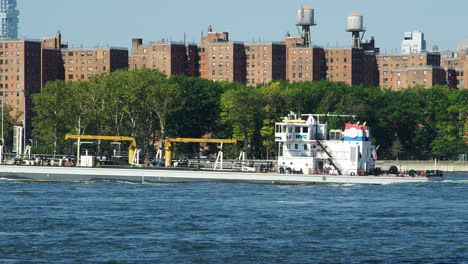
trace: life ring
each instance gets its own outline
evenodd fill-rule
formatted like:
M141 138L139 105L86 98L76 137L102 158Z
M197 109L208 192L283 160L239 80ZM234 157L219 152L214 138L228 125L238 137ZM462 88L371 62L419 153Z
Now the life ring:
M352 172L351 171L350 176L355 176L355 174L356 173Z

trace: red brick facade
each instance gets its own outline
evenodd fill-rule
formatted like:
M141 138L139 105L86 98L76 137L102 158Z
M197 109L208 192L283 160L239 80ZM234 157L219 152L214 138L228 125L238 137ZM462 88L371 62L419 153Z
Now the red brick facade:
M206 35L202 35L201 42L197 47L195 44L157 43L142 45L142 39L134 39L132 43L132 52L129 63L130 69L145 68L156 68L168 75L179 74L204 78L215 81L241 82L253 86L277 80L287 80L291 82L317 81L327 79L333 81L344 82L350 85L377 86L396 90L418 85L429 87L438 84L446 84L452 87L466 87L464 55L463 59L457 58L457 62L446 61L448 65L441 65L441 57L439 53L378 55L379 49L375 47L375 39L361 44L362 48L324 48L316 46L304 46L302 39L298 37L291 37L288 33L285 40L280 43L271 42L247 43L230 41L228 32L213 32L210 26ZM450 63L456 63L458 67L450 67Z
M119 69L126 69L128 66L128 50L123 48L92 48L86 49L80 48L76 49L72 48L66 48L61 50L65 73L65 81L74 81L87 80L93 76L103 73L109 73Z
M456 79L456 87L460 89L468 89L468 49L467 51L451 52L442 52L441 66L447 69L451 69L455 71Z

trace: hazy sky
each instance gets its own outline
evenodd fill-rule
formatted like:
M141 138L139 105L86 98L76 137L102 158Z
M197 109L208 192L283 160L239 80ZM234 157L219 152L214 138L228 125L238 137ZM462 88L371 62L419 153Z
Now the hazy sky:
M107 45L125 47L131 47L131 38L143 38L145 43L165 39L176 41L183 41L185 32L187 41L199 42L201 31L206 32L208 26L212 25L214 31L228 31L232 41L282 41L288 31L293 35L299 34L295 25L297 8L304 4L314 7L317 26L312 29L312 39L315 44L326 47L346 46L350 44L351 35L345 31L348 15L356 10L364 15L364 23L367 30L365 39L375 36L377 46L384 52L390 53L399 52L404 31L420 30L424 32L430 51L434 45L438 45L440 50L456 49L457 40L468 39L468 0L425 1L421 0L392 0L388 1L376 0L322 0L318 1L284 0L157 0L17 0L20 13L20 23L19 36L30 38L39 38L53 36L60 29L63 41L67 41L73 47L90 47Z

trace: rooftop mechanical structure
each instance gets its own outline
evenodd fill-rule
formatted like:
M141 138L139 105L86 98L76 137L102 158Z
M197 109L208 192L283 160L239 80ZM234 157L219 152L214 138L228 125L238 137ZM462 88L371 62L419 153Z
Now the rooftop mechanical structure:
M305 46L311 46L311 40L310 27L316 25L314 19L314 9L308 6L302 6L304 7L299 8L297 12L297 22L296 26L301 27L301 36L303 43L301 43Z
M352 34L352 48L361 48L361 44L362 42L361 38L360 33L365 31L363 24L363 17L360 13L356 12L354 12L348 16L348 21L347 30L345 31L353 33Z

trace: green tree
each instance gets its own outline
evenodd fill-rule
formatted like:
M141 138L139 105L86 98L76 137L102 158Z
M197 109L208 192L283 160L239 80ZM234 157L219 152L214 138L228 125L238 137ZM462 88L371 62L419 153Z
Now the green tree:
M155 113L157 117L159 126L159 135L162 140L164 140L166 136L166 129L169 116L183 107L186 102L182 96L182 90L178 84L172 80L166 78L166 76L158 71L153 71L149 73L150 78L147 85L148 93L146 100L147 108Z
M278 82L274 82L267 85L260 87L259 90L263 103L263 109L262 111L263 115L262 126L260 130L260 134L262 139L262 146L266 149L267 153L267 157L270 158L271 154L276 155L275 128L275 122L280 121L281 117L285 116L288 112L287 105L287 92L285 88L280 85L282 84Z
M71 83L67 83L62 81L53 81L55 82L50 82L43 88L42 93L37 93L32 95L34 106L34 110L35 114L33 118L34 133L35 133L40 141L53 147L54 152L58 152L58 145L64 142L64 135L69 132L68 128L70 127L70 121L67 116L68 107L67 102L68 90L71 89Z
M244 86L240 86L235 89L229 90L221 96L221 102L222 108L223 110L221 116L222 122L231 126L233 130L233 137L244 142L244 146L247 156L252 150L252 154L260 154L253 151L256 149L255 143L259 143L255 139L260 139L259 130L262 125L262 99L257 89Z
M468 109L468 90L445 90L446 96L442 99L445 101L440 102L445 108L444 115L440 118L436 119L436 122L434 130L436 135L430 145L432 154L440 157L451 158L455 158L460 154L464 154L468 153L468 147L466 139L466 125ZM436 89L447 89L442 87L436 87Z
M19 110L14 116L10 113L15 109L10 105L5 103L2 105L3 109L3 137L4 142L3 143L5 147L11 147L13 143L13 127L18 124L23 113Z

